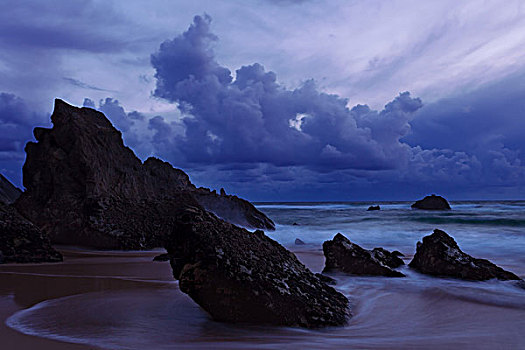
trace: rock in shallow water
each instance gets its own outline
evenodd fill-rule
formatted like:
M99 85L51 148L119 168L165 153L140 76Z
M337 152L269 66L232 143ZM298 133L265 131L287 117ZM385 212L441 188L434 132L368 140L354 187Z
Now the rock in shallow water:
M405 264L397 255L382 248L375 248L371 251L365 249L353 243L340 233L337 233L333 239L323 243L323 250L326 260L323 272L335 272L339 271L354 275L366 275L396 277L403 277L406 275L391 269Z
M217 321L288 326L296 326L312 328L328 326L339 326L345 324L348 317L348 301L346 297L322 281L303 265L293 254L258 230L253 233L220 220L196 207L179 210L173 213L176 218L176 223L165 247L171 257L170 261L174 277L179 280L180 289L186 293Z
M430 195L432 196L427 196L424 198L415 202L415 203L410 206L414 209L429 210L450 210L451 208L449 204L446 199L440 196L436 196L435 194Z
M410 267L422 273L436 276L451 277L468 280L476 280L481 281L496 278L500 280L520 280L520 278L511 272L506 271L487 260L475 258L461 251L454 239L445 232L436 228L432 234L424 237L421 242L417 242L417 249L412 261L409 264Z

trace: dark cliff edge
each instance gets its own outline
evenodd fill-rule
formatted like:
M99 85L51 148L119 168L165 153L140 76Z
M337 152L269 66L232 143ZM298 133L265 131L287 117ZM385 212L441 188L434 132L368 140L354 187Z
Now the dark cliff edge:
M15 202L18 198L21 195L22 191L16 187L8 180L1 174L0 175L0 202L8 204L11 204Z
M159 203L172 201L171 206L188 202L192 205L196 202L223 219L232 223L253 228L274 229L274 223L250 203L235 196L218 195L206 189L196 188L191 182L187 174L156 158L149 158L143 163L135 155L132 150L124 145L121 134L101 112L88 108L77 108L57 99L51 119L54 126L50 129L36 127L33 132L37 142L29 142L25 148L27 155L23 170L23 183L26 190L14 204L20 213L47 233L53 243L73 244L106 249L146 249L162 245L162 231L159 227L166 227L164 220L169 220L158 215Z

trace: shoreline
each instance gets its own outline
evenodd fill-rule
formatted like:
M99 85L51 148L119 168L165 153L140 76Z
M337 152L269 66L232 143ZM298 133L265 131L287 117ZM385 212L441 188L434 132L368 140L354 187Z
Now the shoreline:
M55 309L49 303L43 304L46 310L36 322L38 332L39 321L50 327L50 334L62 335L52 332L68 324L68 316L81 315L74 322L78 325L93 319L102 320L117 311L117 322L128 314L135 327L143 327L133 318L138 315L143 322L151 313L157 322L171 322L169 328L157 330L163 349L171 349L180 347L205 348L211 344L217 348L256 348L258 344L273 344L286 347L293 344L307 348L331 348L337 345L336 339L347 341L349 346L374 349L388 349L418 348L439 349L445 346L476 344L494 345L501 342L512 347L523 342L516 332L521 326L525 308L520 301L515 308L512 299L500 300L493 288L508 290L508 285L485 282L466 282L422 276L413 273L405 280L363 277L349 278L338 276L338 288L351 298L353 316L348 326L326 330L330 336L325 343L317 343L318 331L297 330L288 328L261 328L250 333L250 327L236 326L214 322L186 295L180 292L168 262L154 262L152 258L162 251L100 251L71 247L56 247L65 255L62 263L0 265L0 337L3 349L9 350L44 349L100 350L112 349L121 343L111 343L112 338L102 339L96 345L80 344L61 339L52 339L21 333L8 327L4 322L15 313L46 301L60 298ZM324 265L324 255L318 246L298 246L288 245L288 249L313 272L320 272ZM450 339L443 339L443 334L447 334L461 324L472 325L475 330L464 335L455 335ZM411 314L413 325L404 329L392 328L392 322L407 314ZM112 319L97 325L97 331L105 335L112 334ZM494 324L486 321L492 318L494 322L500 323L499 334L490 335ZM428 343L419 335L433 330ZM144 348L140 343L133 343L129 348ZM429 316L435 321L428 325ZM436 308L428 314L428 307ZM69 303L67 296L74 296Z
M25 350L42 349L71 350L102 349L91 345L67 342L24 334L6 326L6 320L17 312L31 307L44 301L91 292L140 289L144 283L164 285L176 283L171 274L169 263L152 262L153 257L161 253L161 250L143 251L98 251L75 247L62 247L56 247L64 256L64 261L59 263L25 264L6 264L0 265L0 339L2 339L2 349Z
M172 287L177 285L168 262L153 262L153 257L165 251L161 249L142 251L102 251L70 246L55 246L64 255L64 261L59 263L4 264L0 265L0 339L2 339L2 350L31 350L35 349L48 350L92 350L105 348L30 335L19 332L6 325L6 320L19 311L30 308L37 304L54 299L100 291L134 291L146 288L159 288ZM324 262L321 252L298 248L291 249L298 258L314 272L321 272Z

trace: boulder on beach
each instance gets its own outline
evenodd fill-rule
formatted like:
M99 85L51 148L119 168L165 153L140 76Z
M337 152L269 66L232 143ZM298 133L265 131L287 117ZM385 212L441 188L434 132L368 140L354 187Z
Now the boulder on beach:
M324 272L343 272L348 274L357 275L383 276L392 277L404 277L405 275L392 269L404 264L402 260L395 254L389 252L382 248L375 248L371 251L364 249L351 241L340 233L337 233L334 238L323 243L323 251L326 258Z
M349 315L347 298L316 276L298 260L296 256L258 230L253 233L228 223L197 207L189 207L172 213L176 219L172 232L165 245L169 255L174 277L178 280L181 291L187 294L217 321L315 328L329 326L339 326L345 324Z
M506 271L487 260L475 258L463 252L452 237L442 230L435 229L433 233L423 238L422 242L418 242L416 252L412 260L409 264L410 267L422 273L435 276L450 277L468 280L474 280L481 281L495 278L501 280L520 280L520 278L511 272Z
M0 263L25 263L48 262L58 262L62 261L62 255L51 246L49 239L41 230L19 214L13 206L0 202Z
M52 117L53 129L35 128L34 133L37 142L29 142L26 146L27 157L23 169L23 182L26 190L15 203L17 210L48 234L54 243L81 245L107 249L145 249L161 246L163 235L169 231L170 218L158 214L187 201L191 205L197 203L227 221L248 227L274 229L274 223L250 203L237 197L228 195L218 195L205 188L196 188L184 172L159 159L149 158L143 163L123 142L121 134L102 113L89 108L77 108L57 99ZM167 203L167 208L160 208Z
M367 210L368 211L376 211L380 210L380 206L378 205L374 206L369 206Z
M450 210L451 208L449 204L445 198L433 194L422 199L417 201L410 206L414 209L429 210Z

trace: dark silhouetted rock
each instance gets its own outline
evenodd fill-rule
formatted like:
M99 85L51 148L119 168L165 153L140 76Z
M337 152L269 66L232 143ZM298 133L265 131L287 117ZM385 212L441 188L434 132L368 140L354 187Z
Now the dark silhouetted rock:
M305 242L298 238L295 239L295 244L298 245L305 245Z
M22 192L1 174L0 175L0 203L11 204L16 201Z
M224 188L221 188L220 191L220 195L222 196L226 196L226 192L225 192Z
M372 257L386 265L391 268L396 268L404 265L404 261L398 256L403 256L399 251L390 252L382 248L374 248L371 252Z
M324 275L320 273L316 273L315 276L319 278L320 280L329 285L336 285L336 283L337 283L335 279L326 275Z
M166 253L158 255L153 258L153 261L164 262L171 260L170 259L170 255Z
M368 206L370 207L366 210L369 211L376 211L380 210L380 206L378 205L374 206Z
M274 223L264 214L258 210L249 202L232 195L219 195L210 191L205 188L199 188L191 191L192 196L207 210L212 212L219 217L231 223L242 226L252 228L263 228L272 230L276 229Z
M376 248L372 251L366 250L353 243L340 233L337 233L334 238L323 243L323 251L326 258L324 272L342 272L354 275L371 275L393 277L404 277L404 274L391 269L391 267L397 267L403 264L403 261L395 256L391 253L381 248Z
M291 225L294 226L299 226L299 224L295 222Z
M62 255L51 247L49 239L41 230L19 214L14 207L0 202L0 263L24 263L47 262L57 262L62 261Z
M216 320L227 322L309 327L337 326L345 324L348 316L348 299L322 281L303 265L293 254L258 230L253 233L220 220L209 213L197 208L189 208L172 213L177 218L172 234L166 244L174 277L179 280L180 290L186 293Z
M432 234L424 237L422 241L417 243L417 250L409 266L422 273L437 276L450 277L468 280L486 280L496 278L500 280L519 280L519 277L512 273L504 270L487 260L475 258L461 251L454 239L445 232L436 228Z
M417 201L410 206L414 209L429 210L450 210L451 208L449 204L446 199L440 196L436 196L435 194L430 195L432 196L427 196L421 200Z
M55 243L72 244L111 249L145 249L162 246L162 238L171 221L167 209L186 203L193 205L197 202L223 219L245 226L273 229L273 222L248 202L233 196L220 196L202 188L197 189L190 181L187 174L156 158L149 158L143 164L129 148L124 146L120 132L114 128L106 117L101 113L89 108L77 108L57 99L52 117L53 129L35 128L34 135L38 142L29 142L26 146L27 157L23 169L23 180L26 190L14 204L19 212L45 231ZM159 212L166 213L166 217L160 216Z

